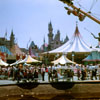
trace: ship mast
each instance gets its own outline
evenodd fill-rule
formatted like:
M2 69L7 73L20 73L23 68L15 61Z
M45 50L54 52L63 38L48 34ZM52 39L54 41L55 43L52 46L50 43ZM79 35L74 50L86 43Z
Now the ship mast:
M64 3L73 8L73 10L70 9L66 7L64 8L69 11L71 12L68 12L68 14L73 13L74 15L79 17L79 14L81 14L80 18L81 17L82 17L81 21L83 21L85 17L86 16L94 21L99 24L100 24L100 20L99 20L94 17L89 14L91 13L87 13L79 8L78 8L75 6L74 5L72 1L74 0L58 0ZM75 13L75 11L76 11L76 12Z

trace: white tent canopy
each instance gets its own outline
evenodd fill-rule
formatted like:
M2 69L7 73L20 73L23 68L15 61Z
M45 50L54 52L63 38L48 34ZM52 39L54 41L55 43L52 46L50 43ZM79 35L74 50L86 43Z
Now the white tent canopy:
M39 61L33 58L29 55L27 55L25 59L20 61L19 64L22 63L37 63L42 61Z
M84 42L84 41L78 29L78 26L76 26L76 29L74 34L72 38L67 42L63 45L59 47L58 48L48 52L51 53L56 53L69 52L90 52L94 50L95 50L97 49L92 47L91 49L91 46Z
M10 65L5 62L0 58L0 66L7 66Z
M22 59L20 59L15 62L9 65L11 66L19 64L20 61L22 61Z
M56 60L55 60L50 63L54 63L56 66L56 64L60 64L65 65L63 64L69 63L76 64L76 63L72 61L67 58L66 57L63 53L63 55L61 57Z

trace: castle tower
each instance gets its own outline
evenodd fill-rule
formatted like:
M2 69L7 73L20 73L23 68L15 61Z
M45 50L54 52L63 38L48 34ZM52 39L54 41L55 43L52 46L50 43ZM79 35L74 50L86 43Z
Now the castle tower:
M48 44L50 45L53 40L53 30L51 21L48 25L48 32L49 30L48 37Z
M56 48L60 46L61 46L62 42L60 40L60 32L61 31L57 30L57 33L54 38L54 48Z
M69 42L68 41L69 39L66 33L66 36L63 43Z
M46 51L45 42L45 36L43 42L44 42L43 45L43 51Z
M57 40L60 41L60 32L61 31L57 30Z
M13 33L13 29L11 32L10 39L10 47L12 47L15 43L15 37Z

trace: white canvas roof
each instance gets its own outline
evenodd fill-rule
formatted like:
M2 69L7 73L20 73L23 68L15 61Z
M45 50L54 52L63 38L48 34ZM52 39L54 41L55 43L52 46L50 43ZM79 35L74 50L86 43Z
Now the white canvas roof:
M42 61L39 61L33 58L29 55L27 55L25 59L20 61L19 63L37 63Z
M65 57L67 56L63 55L61 57L56 60L55 60L50 63L54 63L56 66L56 64L60 64L65 65L63 64L69 63L76 64L76 63L72 61Z
M74 52L72 51L77 52L90 52L94 50L96 48L91 48L91 46L84 42L84 41L78 29L78 26L76 26L76 28L75 32L73 36L68 42L61 46L56 49L55 49L51 51L48 52L51 53L56 53L69 52Z
M21 59L20 59L15 62L9 65L11 66L16 65L21 61L23 60Z
M10 65L5 62L0 58L0 66L7 66Z

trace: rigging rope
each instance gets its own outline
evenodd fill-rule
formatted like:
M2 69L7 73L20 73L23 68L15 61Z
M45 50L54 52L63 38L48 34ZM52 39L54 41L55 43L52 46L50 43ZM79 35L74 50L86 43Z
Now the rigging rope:
M91 11L96 3L97 3L98 0L93 0L92 4L89 11L91 14Z
M99 17L100 17L100 14L95 13L91 13L93 14Z

